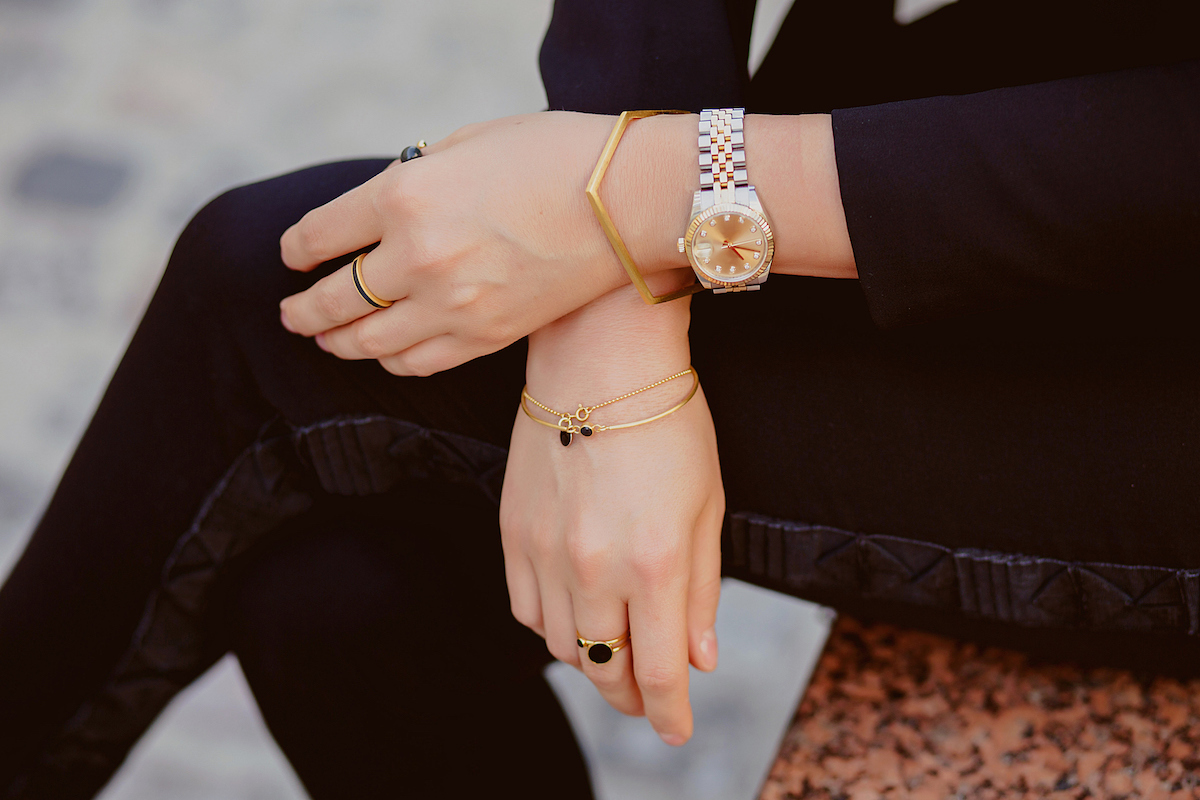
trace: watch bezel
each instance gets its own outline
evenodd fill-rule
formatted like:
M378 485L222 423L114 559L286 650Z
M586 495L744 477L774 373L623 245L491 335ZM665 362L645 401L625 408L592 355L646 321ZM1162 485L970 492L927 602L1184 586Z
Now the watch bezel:
M750 206L738 203L718 203L702 211L693 217L685 234L685 253L690 264L697 275L719 287L735 286L748 284L761 277L768 271L773 259L774 246L772 230L768 221L762 212ZM763 234L764 242L764 254L760 265L755 272L730 280L714 276L700 266L694 254L693 248L697 230L714 215L732 213L751 218L757 223Z

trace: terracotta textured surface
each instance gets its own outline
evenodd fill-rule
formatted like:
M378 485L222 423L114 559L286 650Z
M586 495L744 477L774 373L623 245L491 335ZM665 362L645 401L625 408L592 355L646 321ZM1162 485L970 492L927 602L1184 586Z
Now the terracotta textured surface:
M1031 664L1022 653L967 644L930 634L880 624L867 626L844 616L837 621L759 800L796 800L800 798L991 798L1021 796L1064 798L1200 798L1200 679L1185 683L1167 678L1139 678L1128 671Z

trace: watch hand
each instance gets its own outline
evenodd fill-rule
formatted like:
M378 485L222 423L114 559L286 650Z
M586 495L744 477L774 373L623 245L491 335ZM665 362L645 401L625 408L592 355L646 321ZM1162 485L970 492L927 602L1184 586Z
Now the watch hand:
M730 245L731 247L746 246L753 244L757 240L746 240L740 242L734 243Z
M723 244L725 248L734 250L737 254L739 258L744 258L737 246L731 244L727 241L724 241Z

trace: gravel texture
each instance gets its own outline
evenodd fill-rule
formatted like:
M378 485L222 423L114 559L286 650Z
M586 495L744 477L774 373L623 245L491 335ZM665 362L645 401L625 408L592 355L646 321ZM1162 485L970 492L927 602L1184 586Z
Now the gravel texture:
M1068 664L1034 665L1022 653L962 643L940 636L842 617L836 622L761 795L761 800L892 798L924 799L1026 797L1074 798L1200 798L1200 680L1141 677L1120 669L1082 669Z

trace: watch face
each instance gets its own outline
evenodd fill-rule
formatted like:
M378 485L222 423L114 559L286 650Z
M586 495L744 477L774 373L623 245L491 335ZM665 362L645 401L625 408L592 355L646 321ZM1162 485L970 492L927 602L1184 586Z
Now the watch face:
M688 257L694 267L714 283L729 284L743 283L758 276L769 266L773 251L773 242L769 225L761 215L747 206L731 204L718 204L707 210L692 221L686 238Z

